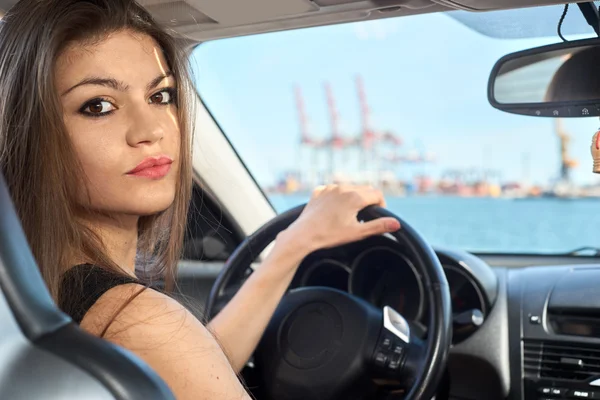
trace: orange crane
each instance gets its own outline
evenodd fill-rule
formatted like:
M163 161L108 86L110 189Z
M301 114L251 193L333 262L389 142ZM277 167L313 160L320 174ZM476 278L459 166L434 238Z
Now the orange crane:
M570 170L578 165L578 161L572 158L568 155L568 146L571 139L570 135L565 130L561 119L557 118L554 120L555 124L555 131L559 139L560 145L560 158L561 160L560 177L563 182L570 182Z

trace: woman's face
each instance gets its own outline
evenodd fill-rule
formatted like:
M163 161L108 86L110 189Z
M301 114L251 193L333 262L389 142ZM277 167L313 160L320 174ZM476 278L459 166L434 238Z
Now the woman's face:
M63 108L64 120L68 133L86 176L89 198L85 196L85 191L81 189L79 202L95 210L111 214L132 215L147 215L156 213L169 207L174 200L176 183L179 175L180 135L175 98L175 81L158 45L150 37L127 31L111 34L104 40L92 46L70 45L57 59L55 80Z

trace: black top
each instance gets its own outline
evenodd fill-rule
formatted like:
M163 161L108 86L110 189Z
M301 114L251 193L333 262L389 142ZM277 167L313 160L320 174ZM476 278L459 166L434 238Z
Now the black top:
M142 283L135 278L112 272L91 264L82 264L71 268L63 275L60 286L59 293L59 306L61 310L70 316L79 325L87 312L105 292L116 286L131 283Z

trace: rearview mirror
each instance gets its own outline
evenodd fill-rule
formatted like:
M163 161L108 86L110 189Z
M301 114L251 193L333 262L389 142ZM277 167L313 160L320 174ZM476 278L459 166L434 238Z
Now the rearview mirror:
M506 112L525 115L560 118L600 116L600 39L586 39L535 48L507 55L498 61L492 70L488 86L488 97L492 106Z

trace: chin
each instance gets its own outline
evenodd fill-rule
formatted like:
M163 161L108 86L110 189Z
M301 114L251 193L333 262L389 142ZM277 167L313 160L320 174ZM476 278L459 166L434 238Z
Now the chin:
M144 191L136 193L129 193L129 195L114 196L110 199L107 198L101 199L105 201L92 201L92 208L110 214L115 214L143 216L147 216L159 213L167 209L173 204L175 197L175 192L174 188L166 188L162 190Z
M169 208L173 203L175 199L176 189L176 183L174 178L159 181L141 182L130 182L126 185L105 185L101 187L97 187L95 191L91 193L91 197L89 205L93 209L107 213L112 214L147 216L159 213Z
M175 197L175 192L169 193L161 192L163 193L154 194L150 196L143 196L134 202L130 200L127 208L130 210L130 214L142 216L147 216L159 213L166 210L173 204Z
M130 210L125 214L131 215L135 215L141 217L149 216L157 214L166 210L170 207L172 203L162 207L152 207L138 208Z

